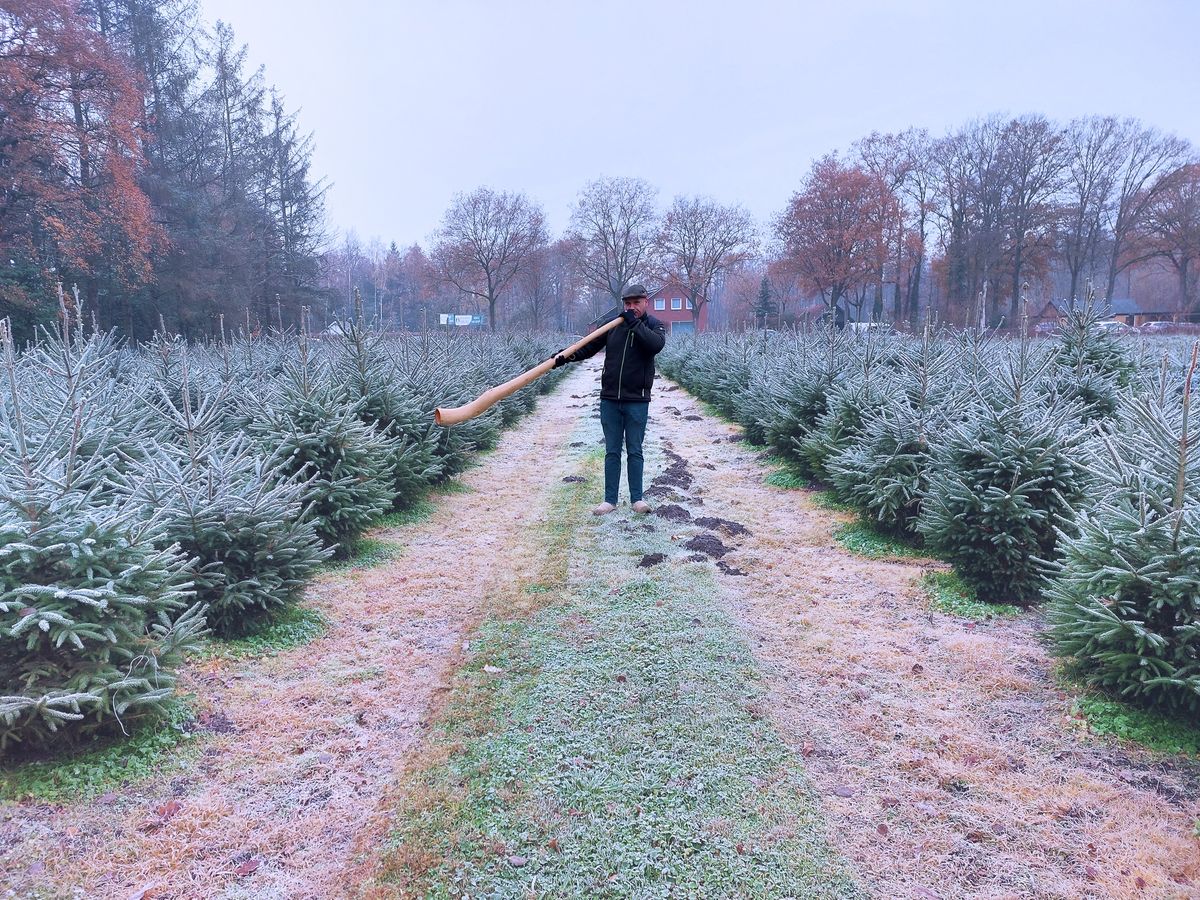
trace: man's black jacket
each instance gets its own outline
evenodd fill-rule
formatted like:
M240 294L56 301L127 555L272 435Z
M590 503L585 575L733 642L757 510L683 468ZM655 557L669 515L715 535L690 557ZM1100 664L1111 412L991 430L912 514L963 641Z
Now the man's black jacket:
M611 331L586 345L567 358L571 361L583 361L604 349L605 358L601 380L600 398L622 402L649 402L655 373L654 356L665 347L666 337L665 324L647 313L632 326L623 322Z

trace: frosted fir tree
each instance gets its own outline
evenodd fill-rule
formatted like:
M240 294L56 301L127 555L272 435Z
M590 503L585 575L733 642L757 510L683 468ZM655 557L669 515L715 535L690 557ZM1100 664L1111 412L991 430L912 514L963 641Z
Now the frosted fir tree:
M1060 335L1057 359L1060 369L1057 375L1057 388L1066 398L1078 403L1084 418L1091 420L1112 418L1117 409L1119 393L1130 386L1136 373L1136 363L1126 349L1098 325L1105 311L1096 301L1094 288L1089 283L1084 303L1070 308L1067 312Z
M858 358L859 372L849 369L827 389L825 406L807 435L798 441L798 452L806 469L817 480L828 483L832 477L829 464L836 455L851 446L861 436L864 421L875 415L885 406L887 399L879 384L890 376L897 361L897 349L892 346L884 347L871 335L862 345Z
M228 435L221 429L227 398L223 385L208 397L194 390L186 358L179 368L178 392L159 384L158 408L172 440L152 454L129 481L130 493L162 519L162 544L177 544L188 558L197 599L208 606L207 618L212 629L225 636L244 633L281 608L297 601L318 565L328 556L304 505L308 486L300 475L282 473L243 435ZM170 393L180 398L177 406Z
M980 373L973 403L956 412L956 421L950 422L934 451L935 458L917 526L927 545L949 560L982 600L1027 605L1039 600L1044 581L1040 560L1054 560L1059 533L1072 519L1072 504L1082 494L1086 474L1077 456L1084 437L1075 405L1058 401L1045 385L1051 360L1035 358L1028 340L1023 340L1000 368Z
M1192 716L1200 715L1200 434L1192 407L1196 359L1195 349L1180 393L1164 390L1157 397L1125 398L1116 434L1103 434L1090 466L1102 496L1080 508L1074 528L1061 534L1062 558L1048 587L1056 652L1070 659L1089 683L1145 705Z
M391 356L387 354L384 336L367 330L360 319L347 328L338 350L335 370L350 396L359 400L359 418L393 443L391 460L393 505L397 508L406 508L417 502L439 474L440 467L437 461L438 436L431 414L422 409L418 397L399 374Z
M802 355L789 361L787 366L777 365L770 370L770 380L762 386L768 393L767 404L775 411L764 427L764 435L769 446L778 454L796 464L809 474L808 459L803 450L803 442L817 426L821 416L828 410L830 391L853 368L841 340L832 332L825 332L823 345L804 348Z
M882 529L915 537L920 506L927 491L933 459L933 448L945 429L948 409L962 407L954 402L947 387L947 371L957 370L960 357L926 329L918 346L897 345L894 362L877 381L881 402L875 413L864 417L857 439L826 462L830 482L841 499L858 507Z
M193 603L184 558L175 546L162 546L162 520L109 489L109 476L115 466L110 448L122 445L122 437L100 433L88 452L82 452L90 417L105 418L114 432L125 423L99 407L116 399L89 389L104 380L103 356L65 345L46 352L67 363L36 378L22 378L6 322L0 322L0 609L0 749L72 741L99 729L122 728L160 712L175 690L175 668L204 632L203 606Z
M394 351L395 376L423 411L427 422L433 420L433 410L439 406L457 406L469 402L497 383L487 364L487 357L481 351L482 343L459 339L438 341L425 336L419 341L404 341ZM436 459L439 470L435 480L443 481L465 470L474 452L495 446L500 434L500 409L494 406L481 415L452 427L436 429Z
M396 442L361 421L362 399L351 397L328 366L312 357L307 338L301 334L299 359L280 377L250 397L246 412L247 430L284 478L301 478L306 484L306 508L320 538L339 555L347 556L366 529L392 506L393 469Z

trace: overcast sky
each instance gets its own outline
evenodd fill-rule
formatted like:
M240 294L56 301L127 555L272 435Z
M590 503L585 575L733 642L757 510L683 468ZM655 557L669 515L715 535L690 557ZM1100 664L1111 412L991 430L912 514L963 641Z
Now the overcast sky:
M938 135L985 114L1039 112L1061 121L1089 113L1132 116L1200 144L1200 0L823 0L819 2L675 0L587 2L560 0L402 0L394 4L353 0L201 0L207 21L225 20L300 116L301 128L315 134L314 172L331 183L326 203L332 227L403 244L426 241L455 193L482 186L524 192L541 204L556 235L567 223L571 203L584 183L602 175L643 177L659 188L663 206L676 194L703 194L744 205L764 224L783 207L814 159L872 132L923 126Z

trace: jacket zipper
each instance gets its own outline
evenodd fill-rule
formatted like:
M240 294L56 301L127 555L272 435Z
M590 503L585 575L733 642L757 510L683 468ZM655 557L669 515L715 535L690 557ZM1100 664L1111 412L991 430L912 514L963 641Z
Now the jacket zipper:
M623 375L627 351L628 347L631 345L633 334L632 330L630 330L626 341L623 350L618 383L618 395L617 399L620 403L622 393L623 383Z

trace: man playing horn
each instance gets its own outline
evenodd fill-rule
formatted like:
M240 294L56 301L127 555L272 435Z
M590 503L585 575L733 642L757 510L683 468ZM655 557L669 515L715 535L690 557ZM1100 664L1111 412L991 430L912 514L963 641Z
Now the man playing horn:
M601 380L600 417L606 445L604 501L592 509L593 515L604 515L616 509L619 491L622 443L625 447L631 506L634 511L643 514L651 512L651 508L643 498L643 444L655 371L654 356L665 347L666 331L664 323L648 314L648 292L642 284L632 284L623 290L623 323L572 353L555 357L554 367L587 359L604 349L605 358Z

